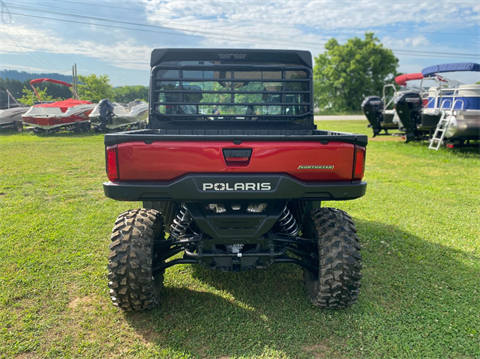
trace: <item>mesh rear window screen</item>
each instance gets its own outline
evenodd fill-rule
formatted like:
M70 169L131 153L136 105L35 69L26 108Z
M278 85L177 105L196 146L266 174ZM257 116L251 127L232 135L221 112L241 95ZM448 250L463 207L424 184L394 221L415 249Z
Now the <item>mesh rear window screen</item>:
M181 69L162 66L154 74L154 88L153 95L154 109L157 114L174 116L178 119L193 119L197 117L204 119L219 120L254 120L258 119L299 116L310 113L311 107L311 73L309 69L300 67L277 70L273 68L266 70L254 67L247 69L236 70L224 67L211 66L211 68L195 69ZM248 54L236 53L218 53L225 58L244 58Z

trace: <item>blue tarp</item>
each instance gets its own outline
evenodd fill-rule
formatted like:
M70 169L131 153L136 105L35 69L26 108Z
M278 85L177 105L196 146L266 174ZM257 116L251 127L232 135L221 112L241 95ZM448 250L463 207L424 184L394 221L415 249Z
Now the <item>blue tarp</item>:
M467 71L480 72L480 64L474 63L451 63L447 64L444 64L432 66L426 68L421 71L424 77L432 76L436 73Z

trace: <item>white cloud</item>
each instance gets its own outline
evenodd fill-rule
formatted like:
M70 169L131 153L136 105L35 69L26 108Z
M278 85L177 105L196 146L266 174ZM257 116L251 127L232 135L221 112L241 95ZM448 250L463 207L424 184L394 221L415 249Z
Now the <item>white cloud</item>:
M421 35L418 36L401 39L395 39L387 36L382 39L382 43L387 47L403 48L406 47L415 47L426 46L430 44L430 42L425 36Z
M387 47L408 49L429 47L434 50L438 45L430 40L431 35L427 33L422 34L422 29L429 27L431 32L444 31L449 32L468 27L478 26L479 7L470 2L455 3L442 1L435 4L435 11L431 11L431 3L405 0L395 3L388 3L378 0L362 0L337 2L320 0L305 1L295 0L284 1L232 0L205 0L199 1L177 0L136 0L145 5L148 22L158 26L164 26L184 33L202 35L197 45L207 47L290 48L310 50L314 55L323 52L325 42L332 37L336 37L341 43L355 35L362 37L363 30L388 26L385 31L391 30L395 34L385 38ZM397 32L395 27L411 28L412 32Z
M258 34L295 40L295 33L290 32L300 26L306 26L318 29L362 29L373 27L411 23L434 23L440 28L450 27L454 24L458 26L474 26L478 24L478 15L480 10L470 2L455 3L442 1L435 3L435 11L431 11L432 4L428 2L407 1L386 3L378 0L360 0L337 3L333 1L316 0L308 1L291 0L287 1L231 1L209 0L196 1L170 0L138 0L146 6L149 22L173 27L178 29L188 27L192 29L223 33L227 36L241 36L252 31L248 30L261 28L263 31Z
M50 72L48 69L39 67L34 67L19 65L15 64L5 63L2 62L2 67L4 68L13 69L21 71L32 72Z
M17 54L22 53L26 54L40 52L59 54L84 55L104 61L108 62L117 67L129 69L148 69L149 59L152 47L144 45L139 45L133 40L128 38L124 40L118 41L111 45L107 45L94 41L78 40L74 42L70 40L62 38L50 30L32 29L24 26L16 26L16 32L10 31L4 25L0 29L0 33L2 37L2 45L1 49L3 54ZM25 44L21 39L35 39L31 42Z
M177 0L173 2L163 3L159 0L149 1L144 0L148 15L147 19L150 23L167 27L186 33L201 35L208 39L201 44L209 43L220 46L245 47L260 47L267 48L278 47L287 48L312 47L312 44L322 49L324 43L329 37L313 34L307 34L296 26L307 23L296 21L297 15L290 8L283 6L286 2L279 3L275 7L239 1L226 3L215 0L207 0L202 2Z

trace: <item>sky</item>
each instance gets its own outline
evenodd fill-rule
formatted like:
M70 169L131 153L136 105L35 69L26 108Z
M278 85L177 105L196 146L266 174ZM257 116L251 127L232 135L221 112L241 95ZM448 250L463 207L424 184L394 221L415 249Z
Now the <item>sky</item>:
M373 31L384 46L392 49L399 62L398 71L406 73L417 72L428 66L453 62L480 62L480 0L281 0L98 0L1 0L0 37L0 67L4 69L32 72L53 72L69 75L73 64L77 63L78 75L107 74L114 86L131 85L149 85L149 62L151 49L167 47L292 49L309 50L314 57L324 52L324 45L331 37L342 43L353 37L363 38L366 31ZM444 76L465 83L480 82L480 73L451 73Z

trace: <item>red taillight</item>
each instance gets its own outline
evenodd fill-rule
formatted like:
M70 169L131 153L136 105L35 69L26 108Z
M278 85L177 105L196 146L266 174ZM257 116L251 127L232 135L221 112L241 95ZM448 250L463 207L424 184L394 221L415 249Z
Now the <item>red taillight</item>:
M449 148L453 149L454 148L454 144L447 144L446 147Z
M354 167L354 171L352 180L356 181L360 181L363 178L365 169L365 157L366 151L365 147L355 146L355 154L354 158L355 160Z
M118 181L119 179L118 165L117 158L117 145L112 145L114 146L108 146L106 149L106 168L108 179L113 182Z

